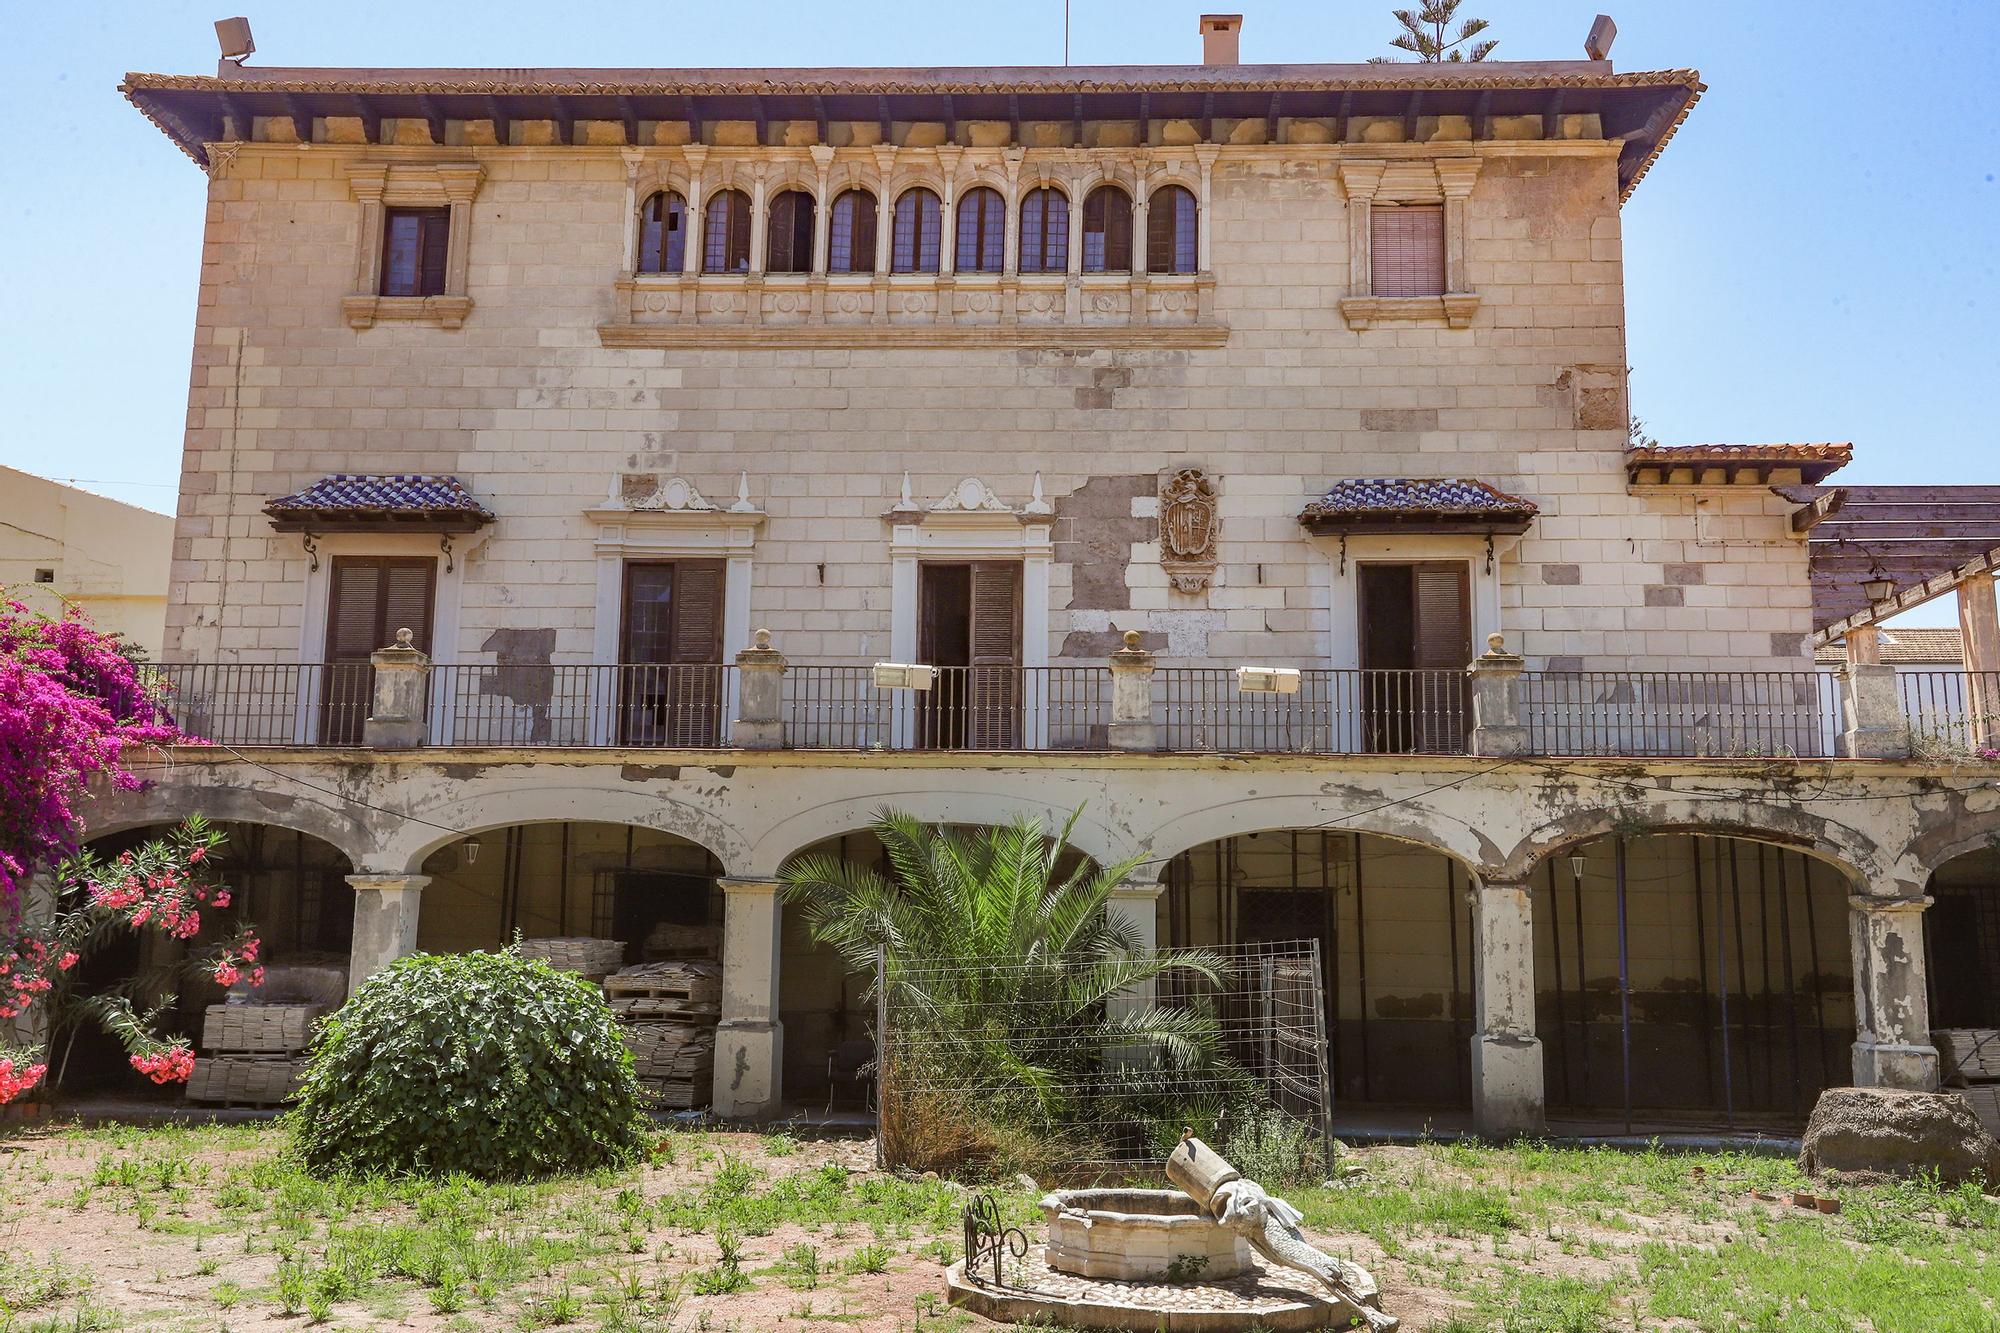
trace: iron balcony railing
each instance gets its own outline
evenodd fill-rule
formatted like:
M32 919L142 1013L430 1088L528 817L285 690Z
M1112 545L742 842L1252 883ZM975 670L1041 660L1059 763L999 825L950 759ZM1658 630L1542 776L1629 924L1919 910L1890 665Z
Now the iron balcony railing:
M1823 673L1806 670L1767 672L1527 672L1520 679L1520 708L1534 754L1565 756L1734 757L1824 757L1832 754L1836 730L1827 720L1839 714L1833 678Z
M1828 672L1528 672L1511 686L1530 754L1549 756L1813 758L1835 755L1842 723L1839 680ZM929 690L881 688L870 666L794 664L781 677L779 715L786 748L819 750L1102 751L1113 749L1113 672L1106 666L940 667ZM742 669L720 664L535 665L431 665L424 678L423 743L434 747L551 748L721 748L731 746L732 719L741 716ZM1468 751L1476 722L1467 672L1300 670L1285 692L1245 692L1229 668L1160 667L1151 672L1148 716L1158 750L1179 753L1332 754L1450 754ZM165 716L191 736L234 747L361 746L375 686L368 663L150 665ZM1920 758L2000 747L2000 673L1899 672L1902 719Z

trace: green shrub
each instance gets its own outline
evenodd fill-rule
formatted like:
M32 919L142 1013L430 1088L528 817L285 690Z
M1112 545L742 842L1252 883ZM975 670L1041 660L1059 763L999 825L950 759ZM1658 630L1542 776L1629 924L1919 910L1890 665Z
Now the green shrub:
M296 1149L307 1164L352 1173L463 1173L487 1179L521 1179L628 1164L639 1155L646 1133L632 1059L599 992L582 979L511 952L408 956L372 977L328 1021L313 1048L292 1124Z

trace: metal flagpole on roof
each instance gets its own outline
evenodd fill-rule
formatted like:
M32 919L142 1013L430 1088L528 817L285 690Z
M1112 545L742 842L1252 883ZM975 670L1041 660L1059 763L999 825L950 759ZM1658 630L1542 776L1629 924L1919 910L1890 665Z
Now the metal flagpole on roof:
M1070 19L1071 5L1070 0L1064 0L1064 64L1066 68L1070 63Z

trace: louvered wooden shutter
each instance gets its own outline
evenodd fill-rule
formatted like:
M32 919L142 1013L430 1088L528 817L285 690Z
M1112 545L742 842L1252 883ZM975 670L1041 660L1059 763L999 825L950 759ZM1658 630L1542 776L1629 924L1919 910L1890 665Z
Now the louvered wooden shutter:
M725 562L718 560L678 561L675 570L673 637L664 739L670 744L696 746L713 745L719 735L722 702L721 671Z
M393 643L398 629L408 628L412 631L413 645L420 651L430 654L433 607L435 563L428 559L386 561L383 596L382 647Z
M1151 199L1147 212L1146 271L1150 273L1170 273L1174 272L1176 211L1173 198L1166 190L1161 190Z
M875 265L879 205L874 197L862 191L853 191L851 195L852 220L850 258L846 271L858 273L874 273Z
M366 662L373 651L386 646L379 638L380 608L385 571L380 560L335 558L331 570L325 656L328 662Z
M729 197L728 214L728 267L731 272L742 271L748 269L751 246L751 211L747 197L738 192L732 192Z
M427 558L335 557L330 575L324 677L321 687L321 740L331 745L358 742L372 692L371 653L393 643L396 629L411 628L414 647L429 653L434 599L435 561Z
M974 749L1011 749L1018 739L1021 566L1009 563L977 563L971 567L971 609L967 744Z
M1464 672L1472 660L1468 567L1460 562L1420 564L1413 567L1415 640L1413 665L1420 674L1411 681L1418 748L1427 754L1462 750L1466 725Z
M1371 211L1372 294L1379 297L1418 297L1442 295L1445 289L1443 210L1441 206L1372 206Z
M422 220L422 251L419 276L419 295L434 296L444 294L448 256L449 214L448 210L426 210Z

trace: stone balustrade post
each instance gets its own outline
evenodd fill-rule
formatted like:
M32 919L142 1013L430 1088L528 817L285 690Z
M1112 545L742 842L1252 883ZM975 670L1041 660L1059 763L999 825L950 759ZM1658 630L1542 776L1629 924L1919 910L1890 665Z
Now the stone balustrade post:
M1922 912L1934 901L1931 897L1897 898L1854 895L1849 900L1857 1033L1852 1055L1853 1084L1934 1092L1939 1086L1939 1058L1930 1033Z
M777 880L728 877L719 881L725 896L722 997L715 1052L713 1112L729 1119L763 1119L778 1114L782 1095L783 1039L779 1000L782 903Z
M1471 1050L1475 1126L1485 1135L1503 1137L1541 1133L1545 1128L1544 1050L1535 1030L1535 963L1531 883L1482 882L1474 890L1474 954L1476 1021Z
M739 652L735 659L738 670L738 713L731 730L732 745L746 749L778 749L784 746L784 729L782 715L782 678L788 667L785 657L772 647L770 631L762 629L756 631L753 646Z
M1841 720L1838 748L1840 757L1855 759L1907 759L1911 752L1909 731L1902 709L1895 668L1885 664L1848 661L1838 671Z
M1124 647L1110 655L1112 690L1109 744L1113 750L1152 752L1158 749L1157 729L1152 717L1152 681L1155 668L1154 654L1140 647L1140 633L1134 629L1124 633Z
M1468 745L1469 754L1485 757L1511 757L1531 754L1531 739L1527 728L1523 723L1520 702L1520 680L1525 664L1520 656L1507 651L1502 634L1489 634L1487 650L1468 667L1473 725Z
M371 653L373 683L370 712L364 723L363 743L370 748L393 750L420 748L426 741L427 681L430 663L428 656L414 647L411 629L397 629L395 645Z
M348 983L349 996L374 973L416 950L422 888L430 882L427 875L362 873L347 876L347 881L356 890Z

